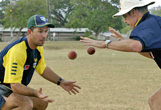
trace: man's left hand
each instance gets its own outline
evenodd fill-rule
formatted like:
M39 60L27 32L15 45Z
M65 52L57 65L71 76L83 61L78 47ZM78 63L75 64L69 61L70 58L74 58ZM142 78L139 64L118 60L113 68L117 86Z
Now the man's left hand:
M80 89L82 88L75 84L76 82L77 81L72 81L62 80L60 84L61 87L65 90L71 95L72 93L76 95L76 93L79 93L78 89Z

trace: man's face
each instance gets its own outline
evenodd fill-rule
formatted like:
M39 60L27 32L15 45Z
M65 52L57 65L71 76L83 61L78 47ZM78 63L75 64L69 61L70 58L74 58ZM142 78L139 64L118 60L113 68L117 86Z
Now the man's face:
M39 28L35 27L33 30L32 32L31 30L31 39L32 43L35 47L39 46L43 46L43 45L45 42L47 35L48 30L48 26L44 26L46 27Z
M131 13L127 13L123 15L124 21L127 25L129 25L133 30L135 27L135 25L137 21L136 15L131 11L129 12Z

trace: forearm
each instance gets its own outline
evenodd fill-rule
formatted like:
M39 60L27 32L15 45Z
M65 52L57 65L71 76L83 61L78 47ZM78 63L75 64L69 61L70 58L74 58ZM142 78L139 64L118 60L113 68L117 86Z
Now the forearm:
M127 39L119 41L106 42L105 44L105 41L99 41L90 39L85 37L81 37L82 40L79 41L83 43L83 45L88 46L92 46L100 48L106 48L106 43L108 43L107 47L110 49L119 51L130 52L140 52L142 49L142 45L140 41L135 40L131 39Z
M142 50L142 46L140 42L135 40L127 39L126 40L116 41L112 42L108 44L108 48L114 50L128 52L140 52Z
M59 76L53 71L48 67L46 67L42 75L41 76L47 80L53 83L57 84L57 83L60 78L60 76Z
M136 44L132 44L131 41L127 40L121 40L123 41L111 42L112 43L108 45L108 48L111 49L120 51L131 52L139 52L139 54L145 57L150 58L152 57L150 56L149 52L140 52L142 48L140 48L141 44L139 47L139 43L137 48L137 46L133 47L135 46L132 46ZM138 42L137 40L136 42Z
M19 94L29 96L37 96L37 90L31 88L19 83L12 83L11 85L10 83L12 91Z

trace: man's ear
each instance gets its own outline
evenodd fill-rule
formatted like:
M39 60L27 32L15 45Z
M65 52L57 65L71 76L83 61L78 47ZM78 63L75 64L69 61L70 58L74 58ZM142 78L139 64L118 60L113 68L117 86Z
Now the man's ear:
M132 14L137 14L138 12L138 10L134 9L132 9Z
M29 36L29 33L30 35L32 31L30 30L32 29L28 29L27 31Z
M132 8L131 13L134 14L136 10L134 8L133 10Z

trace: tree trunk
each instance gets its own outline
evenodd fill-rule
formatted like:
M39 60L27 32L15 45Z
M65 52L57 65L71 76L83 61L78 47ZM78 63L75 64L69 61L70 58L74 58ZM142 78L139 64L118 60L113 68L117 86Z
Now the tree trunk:
M20 35L23 28L19 28L18 35L17 33L17 38L15 39L20 39L18 38L23 36L20 36Z

